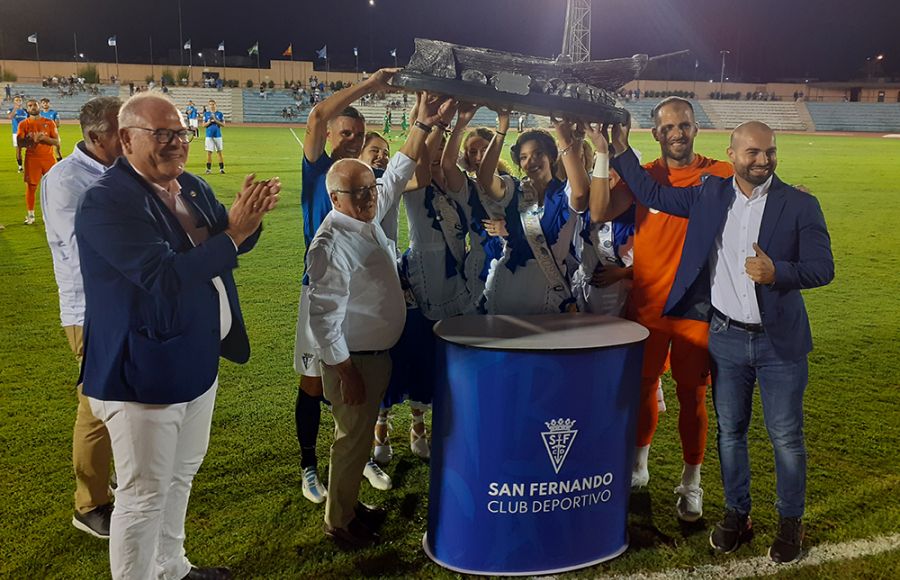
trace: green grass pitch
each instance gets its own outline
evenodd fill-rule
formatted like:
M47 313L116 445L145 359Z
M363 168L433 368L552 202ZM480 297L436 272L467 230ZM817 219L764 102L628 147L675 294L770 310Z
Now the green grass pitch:
M376 492L364 482L362 499L391 509L381 546L355 554L338 553L321 533L323 507L307 502L300 493L299 456L292 418L297 381L291 364L303 250L300 205L300 149L287 128L229 127L224 130L227 175L209 175L209 183L228 206L245 173L281 177L285 188L280 206L268 219L258 248L242 259L236 275L254 355L245 367L222 361L219 394L208 455L195 481L187 521L187 553L198 565L229 565L243 578L456 577L428 560L420 545L426 526L428 466L411 455L406 442L410 419L406 407L397 410L394 421L395 459L388 469L396 484L391 492ZM779 175L787 182L804 184L820 199L832 237L837 273L832 285L806 293L816 347L810 358L810 383L806 397L806 429L809 454L807 545L877 536L900 530L900 387L900 309L897 296L900 289L900 196L900 141L869 137L780 135ZM11 147L0 158L0 254L0 447L0 481L4 496L0 529L0 578L107 578L107 545L72 528L71 436L76 402L73 384L77 370L59 325L57 295L40 214L37 227L24 227L24 190ZM635 499L630 525L632 547L621 558L571 576L592 577L617 573L647 573L764 555L776 526L774 466L758 403L750 435L757 539L731 556L711 555L705 525L680 527L675 517L673 489L679 480L681 461L676 431L677 415L673 384L665 381L669 411L663 415L652 451L650 492ZM782 575L821 578L900 577L900 553L895 552ZM711 427L704 475L706 527L723 514L711 403ZM696 151L724 159L727 134L700 133ZM333 423L324 410L319 463L326 468ZM192 144L189 170L201 174L205 163L202 140ZM647 132L633 138L648 160L658 151ZM65 151L78 139L77 127L67 124L62 130Z

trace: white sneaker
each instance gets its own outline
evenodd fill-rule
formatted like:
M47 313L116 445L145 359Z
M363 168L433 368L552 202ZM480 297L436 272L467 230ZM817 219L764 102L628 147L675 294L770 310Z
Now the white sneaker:
M634 468L632 472L631 483L631 488L640 488L645 487L648 485L650 477L648 467L641 468Z
M34 215L26 215L24 222L25 225L34 225L35 223L35 219Z
M374 460L370 459L364 468L363 475L376 490L386 491L392 489L392 482L390 477L376 464Z
M430 459L430 445L427 436L427 431L423 431L423 433L419 434L411 427L410 432L410 447L413 454L418 457L424 459Z
M698 486L691 486L679 485L675 490L675 494L679 496L676 502L676 511L679 519L686 522L695 522L701 518L703 513L703 490Z
M304 497L310 501L317 504L324 502L327 496L327 490L320 480L319 480L316 467L308 467L303 469L302 478L302 492Z

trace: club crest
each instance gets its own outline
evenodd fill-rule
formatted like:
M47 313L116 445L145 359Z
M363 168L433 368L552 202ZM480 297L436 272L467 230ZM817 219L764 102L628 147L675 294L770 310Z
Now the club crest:
M566 419L558 418L545 423L548 431L541 432L542 438L555 472L558 474L563 465L578 431L574 426L577 421L570 419Z

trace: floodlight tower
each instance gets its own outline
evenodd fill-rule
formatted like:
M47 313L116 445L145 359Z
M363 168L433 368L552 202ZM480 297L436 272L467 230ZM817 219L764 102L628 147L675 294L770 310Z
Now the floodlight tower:
M590 52L591 46L591 0L567 0L567 6L565 27L562 51L562 55L570 57L573 62L588 62L591 58Z

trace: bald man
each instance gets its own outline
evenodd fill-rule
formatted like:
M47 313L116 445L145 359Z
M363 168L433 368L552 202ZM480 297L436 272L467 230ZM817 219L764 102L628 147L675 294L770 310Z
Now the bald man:
M628 127L615 127L613 140L617 156L613 164L642 204L690 219L677 274L663 314L710 321L709 349L712 362L713 398L717 414L718 446L726 506L725 516L710 533L710 544L721 553L733 552L751 536L750 468L747 441L754 385L759 382L764 419L775 454L777 506L780 515L779 528L768 553L772 560L783 564L801 557L806 484L806 454L803 430L803 396L808 380L808 354L812 348L810 325L800 290L826 285L834 278L834 263L823 213L815 197L782 182L775 174L777 152L775 132L762 122L750 121L735 128L727 152L734 168L734 178L709 177L700 187L675 188L660 186L643 170L628 143Z
M321 365L324 395L331 402L335 425L335 436L330 455L329 484L325 514L325 533L343 549L357 549L379 541L377 531L386 516L385 511L358 504L358 492L369 452L379 407L387 388L392 366L389 350L400 338L406 318L406 305L397 270L395 242L386 235L381 225L383 217L398 204L403 187L378 189L372 168L357 159L342 159L334 163L328 171L325 183L333 208L322 221L310 245L307 257L309 324ZM396 174L402 184L410 181L429 133L442 130L435 124L453 103L424 94L416 121L405 143L389 163L386 173Z
M172 102L154 93L143 93L128 100L118 113L119 137L124 154L86 192L75 221L86 303L82 384L93 414L105 424L110 436L118 483L109 534L111 571L113 579L148 580L152 578L206 580L231 578L228 568L196 568L184 554L184 523L192 481L203 461L207 449L218 378L219 356L241 364L249 359L250 349L232 272L237 266L237 256L252 249L260 234L262 217L277 204L280 185L277 178L259 183L248 175L230 210L226 210L204 181L184 171L193 134Z

